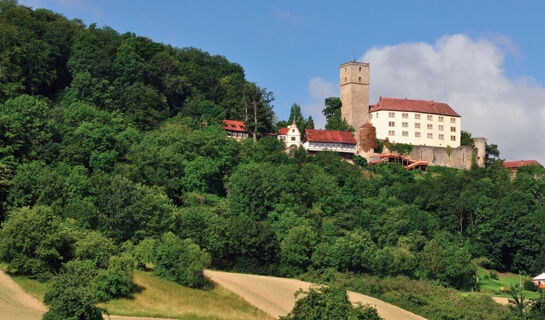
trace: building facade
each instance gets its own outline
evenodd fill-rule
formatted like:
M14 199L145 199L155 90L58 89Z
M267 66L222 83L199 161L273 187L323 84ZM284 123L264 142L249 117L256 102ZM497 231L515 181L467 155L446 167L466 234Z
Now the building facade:
M230 120L222 120L222 125L223 129L227 132L228 137L230 137L240 141L240 140L248 138L250 133L246 128L245 123L242 121Z
M351 159L356 153L356 147L357 143L354 137L353 133L344 131L322 130L306 129L303 144L303 148L311 153L314 153L324 151L331 151L339 153L342 157Z
M452 148L456 148L460 146L461 134L461 118L448 104L433 101L387 98L381 98L378 103L370 107L369 117L372 124L376 129L376 138L383 140L388 139L389 142L446 148L448 145Z
M285 150L286 149L294 149L298 148L301 144L301 134L296 124L295 120L294 119L293 123L286 128L281 128L278 133L277 138L282 141L283 141Z

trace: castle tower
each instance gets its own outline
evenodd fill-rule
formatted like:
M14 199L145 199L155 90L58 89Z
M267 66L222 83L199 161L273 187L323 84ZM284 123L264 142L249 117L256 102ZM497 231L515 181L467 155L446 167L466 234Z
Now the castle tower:
M356 131L356 135L358 135L358 131L361 126L369 121L369 64L353 61L340 65L340 98L342 103L341 112L342 116Z

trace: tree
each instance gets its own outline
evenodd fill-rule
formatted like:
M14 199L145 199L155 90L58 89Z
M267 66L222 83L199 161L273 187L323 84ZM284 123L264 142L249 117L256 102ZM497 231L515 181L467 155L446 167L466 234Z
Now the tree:
M8 262L8 272L21 274L40 279L47 279L61 268L61 263L70 259L73 255L74 234L49 207L37 206L32 208L24 207L13 211L7 221L3 223L0 232L0 260Z
M495 144L486 144L486 154L485 156L486 166L488 166L497 161L498 159L499 161L500 152L497 145Z
M294 307L290 313L284 317L280 317L281 320L320 320L324 319L355 320L378 320L382 319L378 314L376 309L368 305L363 305L353 306L348 299L347 292L341 289L325 287L311 288L307 291L298 291L295 295L304 295L304 297L297 300Z
M156 257L154 272L158 276L178 283L187 286L194 288L202 288L206 283L206 279L204 278L203 271L210 263L210 256L190 239L182 240L172 233L165 233L159 240L155 249Z
M474 147L474 141L470 132L463 130L461 132L461 145L464 146L469 146Z
M290 125L295 121L298 128L301 133L301 137L305 136L304 135L304 132L307 127L306 126L306 122L303 116L301 111L301 107L295 103L291 106L290 112L290 116L288 120L288 124Z
M247 127L252 133L254 142L257 141L258 133L261 134L268 132L272 129L272 124L273 114L271 103L274 99L272 92L268 91L264 88L260 88L254 83L250 83L246 85L244 95L245 115L244 119Z
M322 112L326 118L326 130L350 131L353 132L354 130L342 116L341 109L342 104L340 98L336 97L330 97L325 99L325 106Z
M315 129L314 121L313 120L312 116L309 116L305 124L305 129Z

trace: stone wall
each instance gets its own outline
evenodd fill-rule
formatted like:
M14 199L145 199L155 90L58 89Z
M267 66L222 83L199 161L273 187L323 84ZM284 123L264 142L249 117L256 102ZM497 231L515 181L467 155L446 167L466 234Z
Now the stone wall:
M475 158L475 153L473 148L469 146L462 146L450 149L451 150L450 157L447 152L447 148L424 146L414 146L412 151L409 156L413 159L427 160L430 165L436 165L464 169L470 169L472 164L472 159Z

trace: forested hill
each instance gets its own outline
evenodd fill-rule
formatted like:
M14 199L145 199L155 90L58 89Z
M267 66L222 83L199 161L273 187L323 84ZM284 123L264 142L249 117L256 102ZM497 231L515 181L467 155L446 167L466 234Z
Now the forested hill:
M11 1L3 0L0 22L0 103L24 94L46 98L42 100L52 109L56 107L68 107L75 102L82 102L93 105L100 110L122 114L139 129L152 129L171 116L189 117L206 122L224 118L244 120L247 116L248 104L256 101L259 105L259 132L270 130L273 113L269 104L272 97L270 93L245 80L243 67L220 56L215 56L194 48L177 49L130 33L120 34L108 27L99 28L93 24L87 27L79 20L70 21L60 15L44 9L32 10L26 7L10 5Z
M427 295L424 288L445 286L467 290L478 290L477 267L536 274L545 270L545 170L537 167L522 167L514 180L500 162L492 161L489 167L466 171L434 167L430 173L408 172L399 166L365 167L351 164L328 152L310 156L302 148L286 155L282 143L272 137L238 142L228 137L217 121L223 118L244 120L249 115L249 128L259 134L272 129L271 93L245 80L241 66L194 48L178 49L130 34L120 34L108 27L84 26L45 9L32 10L5 0L0 1L0 219L0 260L8 265L8 271L55 282L45 302L62 307L64 297L81 296L84 301L103 301L130 294L132 269L153 265L156 275L194 287L203 286L202 269L207 266L217 269L288 276L315 275L331 280L339 272L350 277L368 274L382 278L395 277L389 290L401 283L412 283L405 292L390 294L377 284L372 289L431 319L500 319L507 311L494 304L488 309L467 307L475 305L473 296ZM88 290L81 291L80 283L88 283ZM253 123L254 109L258 116L257 127Z

